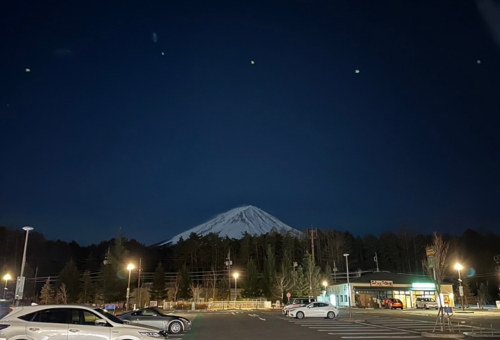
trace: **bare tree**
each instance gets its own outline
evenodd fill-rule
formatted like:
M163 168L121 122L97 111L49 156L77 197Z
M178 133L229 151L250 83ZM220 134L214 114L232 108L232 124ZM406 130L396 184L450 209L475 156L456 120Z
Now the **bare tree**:
M444 303L441 298L441 292L440 285L442 284L448 265L446 260L449 246L448 242L444 242L441 237L435 232L433 237L432 244L427 248L432 249L431 254L428 258L423 260L423 265L432 281L435 283L439 301L440 303L440 308L437 317L434 329L434 332L438 323L442 332L444 331L445 319L443 308Z
M177 296L179 291L182 279L180 274L178 273L177 272L175 279L175 280L170 283L172 294L174 301L178 300L177 299Z
M198 301L200 296L203 291L203 287L200 284L191 282L190 287L193 296L193 300L196 302Z
M293 287L294 283L294 277L292 273L289 268L287 268L285 261L282 261L280 271L276 275L275 283L272 292L273 297L282 300L284 292L289 290Z

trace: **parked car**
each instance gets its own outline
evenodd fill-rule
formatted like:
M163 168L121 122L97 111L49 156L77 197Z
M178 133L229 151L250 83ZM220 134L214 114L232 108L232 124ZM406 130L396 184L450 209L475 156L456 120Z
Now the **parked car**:
M288 311L288 317L294 317L298 319L302 319L305 317L320 317L332 319L336 317L339 313L339 311L336 307L331 304L327 302L315 302L302 307L293 308Z
M418 297L416 300L416 308L419 309L428 309L433 308L438 309L439 307L437 302L433 299L429 297Z
M2 318L10 312L10 306L9 301L4 300L0 300L0 319Z
M57 340L61 339L70 340L76 340L80 339L91 340L113 339L144 340L153 338L160 339L168 339L167 333L159 328L126 324L116 317L101 309L96 309L84 306L70 305L37 305L31 306L15 307L9 314L0 320L0 338L12 340L22 339L39 340Z
M291 303L285 305L282 311L283 315L287 315L289 310L295 308L301 307L316 301L316 299L312 297L298 297L300 298L295 298L291 299Z
M403 310L403 303L401 300L394 298L389 298L384 301L384 307L387 308L392 309L396 309L401 308L399 309Z
M170 333L175 334L191 329L191 321L186 318L178 316L165 314L154 308L143 308L119 315L120 320L130 323L136 323L160 328Z

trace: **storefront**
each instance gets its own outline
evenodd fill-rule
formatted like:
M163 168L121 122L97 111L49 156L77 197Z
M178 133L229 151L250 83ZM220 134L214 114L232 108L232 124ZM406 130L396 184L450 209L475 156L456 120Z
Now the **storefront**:
M377 272L350 279L350 283L335 284L328 287L326 295L330 302L337 306L344 307L349 306L349 299L351 302L351 306L362 308L384 308L383 302L389 299L394 298L402 301L404 308L415 308L415 302L418 297L429 297L439 302L435 285L431 281L428 276L400 274L385 272ZM441 284L441 297L444 305L454 307L452 284Z

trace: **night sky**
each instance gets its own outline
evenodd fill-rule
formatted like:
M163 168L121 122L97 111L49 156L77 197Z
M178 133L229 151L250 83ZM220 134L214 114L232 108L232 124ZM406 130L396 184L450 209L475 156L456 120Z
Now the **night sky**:
M211 1L12 1L0 11L1 44L0 83L0 225L18 228L30 224L49 239L74 240L84 245L114 238L121 226L125 236L146 244L159 242L235 207L250 204L267 211L292 227L347 230L355 235L376 234L406 225L418 232L462 233L466 229L500 231L500 104L500 52L474 1L362 1L358 0L326 1Z

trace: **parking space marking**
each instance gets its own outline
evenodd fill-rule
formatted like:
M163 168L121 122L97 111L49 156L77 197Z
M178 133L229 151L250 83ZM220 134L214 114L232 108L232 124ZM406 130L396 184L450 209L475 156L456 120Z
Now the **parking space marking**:
M369 339L373 338L376 339L381 338L379 339L395 338L399 339L416 338L423 338L420 336L410 336L412 335L407 336L403 336L399 335L401 336L343 336L340 338L349 339Z

